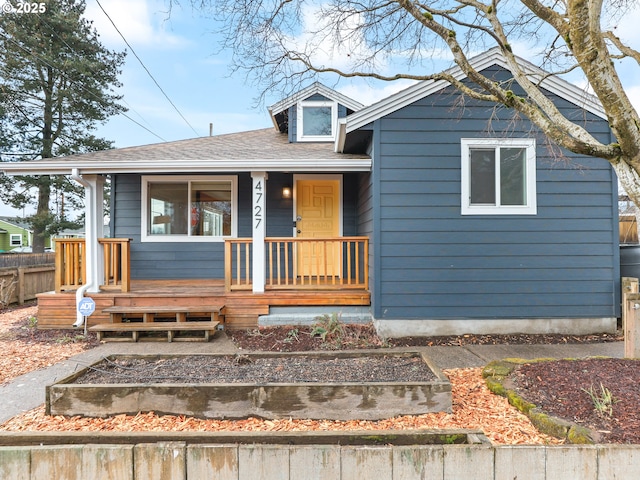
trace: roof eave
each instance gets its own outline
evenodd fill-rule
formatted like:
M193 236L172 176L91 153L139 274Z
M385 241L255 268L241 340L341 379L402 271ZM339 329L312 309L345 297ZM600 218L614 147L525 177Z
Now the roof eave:
M372 105L352 114L347 117L346 133L351 132L416 101L426 97L448 86L450 82L442 80L426 80L413 85ZM597 98L589 93L582 91L574 84L555 76L547 76L543 70L526 60L519 58L518 62L527 75L537 77L541 86L566 99L578 106L601 118L606 119L606 114ZM497 47L469 60L475 70L482 70L495 65L508 69L507 62ZM455 66L445 71L459 81L467 77L459 66Z
M276 103L268 108L270 114L274 119L277 114L282 112L301 101L317 93L332 99L352 110L357 111L363 109L364 105L316 81L315 83L304 89L299 91L288 97Z
M38 163L32 162L18 162L1 166L3 173L10 176L23 175L70 175L74 168L78 169L80 174L110 174L133 173L149 174L166 173L208 173L266 171L280 171L295 172L310 171L314 172L345 171L370 171L372 162L370 158L329 159L325 158L311 158L307 159L293 158L291 159L256 159L240 161L236 160L215 161L207 160L185 162L181 161L128 161L124 160L105 162L99 164L87 163L74 163L74 164L55 162Z

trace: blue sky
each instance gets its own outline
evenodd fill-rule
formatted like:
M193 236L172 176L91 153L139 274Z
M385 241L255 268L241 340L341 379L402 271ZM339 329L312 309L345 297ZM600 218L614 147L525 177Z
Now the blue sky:
M101 136L115 141L117 147L161 142L160 137L168 141L209 135L209 124L213 123L213 134L220 134L273 126L265 108L280 100L279 96L266 97L263 105L256 108L256 90L247 83L243 72L232 76L229 69L230 52L220 52L217 38L213 32L216 27L212 20L207 19L187 5L174 6L169 16L165 0L99 0L101 4L167 95L187 121L172 106L132 53L128 53L121 80L124 85L125 104L130 110L127 115L142 124L158 136L149 133L125 117L113 118L100 132ZM95 0L87 0L87 17L92 19L104 45L115 50L123 50L127 46ZM344 93L363 103L369 104L387 94L408 86L408 81L386 86L366 92L342 81Z
M99 0L103 7L164 91L186 119L186 122L169 102L132 53L128 52L121 78L124 105L129 109L127 115L148 129L143 128L124 116L114 117L97 131L97 135L114 141L116 147L122 147L170 141L209 135L209 124L213 123L213 134L220 134L268 127L272 126L265 107L280 100L279 96L267 96L263 105L255 107L256 90L246 83L242 73L230 77L229 64L230 52L219 52L218 41L213 32L217 26L187 5L175 6L169 16L165 0ZM342 81L336 90L365 104L370 104L409 85L407 81L362 87L362 83ZM113 50L121 51L127 48L125 43L95 0L86 0L87 7L86 16L93 21L103 44ZM640 42L640 29L636 28L639 16L628 14L618 27L616 32L637 47ZM632 97L640 98L640 77L629 75L626 87ZM18 215L22 213L0 204L0 215ZM530 51L528 45L521 45L515 51L525 58ZM390 71L391 65L383 64L382 70ZM443 68L442 63L431 68Z
M280 100L279 96L266 97L262 106L256 107L256 90L246 82L243 73L231 77L229 68L230 52L219 52L218 38L214 34L215 24L188 6L175 6L169 16L165 0L100 0L101 5L180 113L177 112L134 55L129 50L121 75L123 103L129 110L125 116L114 117L98 129L97 135L115 142L116 148L177 140L209 135L209 124L213 123L213 135L270 127L272 123L267 113L267 106ZM111 50L124 51L127 45L95 0L86 0L86 17L93 21L102 43ZM408 81L382 86L378 89L362 89L343 82L342 92L366 105L409 85ZM0 203L0 216L23 214ZM138 125L127 117L143 125L146 129Z
M127 115L149 129L154 135L123 116L112 119L100 132L100 136L114 140L117 147L154 143L175 140L208 135L211 122L215 134L226 133L270 126L265 109L252 109L254 93L241 79L229 77L228 63L230 54L214 54L218 50L211 20L204 19L189 8L174 7L169 16L164 0L100 0L101 4L158 83L186 120L181 117L132 53L128 51L126 63L121 76L125 105L129 110ZM87 17L93 20L103 44L113 50L123 50L127 45L94 0L87 0Z

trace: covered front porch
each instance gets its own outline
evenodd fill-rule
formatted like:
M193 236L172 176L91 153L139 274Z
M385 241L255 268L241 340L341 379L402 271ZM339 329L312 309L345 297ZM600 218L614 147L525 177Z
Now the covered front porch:
M102 310L112 307L170 307L216 305L224 306L224 313L220 318L226 328L250 328L258 326L258 316L268 315L273 307L335 307L336 312L349 307L370 305L368 261L369 245L367 237L345 237L325 239L287 238L266 238L264 242L264 255L257 256L252 239L226 239L225 244L225 278L131 280L131 243L129 239L98 239L97 262L93 265L100 274L95 291L84 293L95 300L97 310L88 319L89 326L112 321L110 315ZM38 295L38 324L40 328L70 328L76 319L77 292L87 286L87 242L83 239L58 239L56 243L56 291ZM256 270L261 277L255 282Z

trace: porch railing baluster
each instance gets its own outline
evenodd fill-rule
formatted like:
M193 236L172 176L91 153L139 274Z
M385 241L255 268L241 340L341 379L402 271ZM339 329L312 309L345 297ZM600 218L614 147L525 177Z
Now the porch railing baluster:
M280 289L338 289L343 288L368 289L368 237L347 237L320 239L314 238L265 238L266 251L265 256L265 289L271 290ZM225 284L227 291L252 289L252 274L252 238L226 239L225 248Z
M55 281L56 293L65 290L75 290L86 283L86 260L85 239L55 239L55 260L56 264ZM104 268L104 277L100 288L104 290L118 290L127 293L130 289L130 239L114 238L100 239L97 241L103 246L104 252L102 257Z

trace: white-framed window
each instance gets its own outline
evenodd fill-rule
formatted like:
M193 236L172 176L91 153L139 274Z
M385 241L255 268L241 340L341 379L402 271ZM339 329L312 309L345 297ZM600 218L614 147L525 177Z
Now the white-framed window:
M337 103L333 101L314 101L309 100L299 102L297 106L297 140L302 142L307 141L333 141L335 137L335 133L337 129Z
M461 180L461 214L466 215L480 215L484 214L495 215L533 215L537 214L536 195L536 148L535 139L461 139Z
M237 176L142 176L142 242L200 242L223 241L224 238L237 236Z
M22 240L23 238L21 234L10 234L10 246L13 247L18 247L22 246Z

